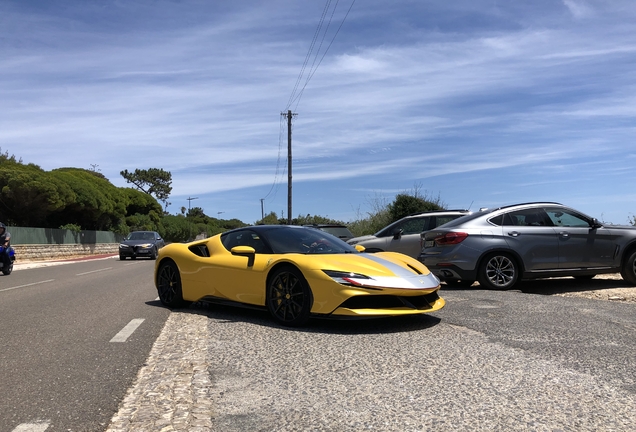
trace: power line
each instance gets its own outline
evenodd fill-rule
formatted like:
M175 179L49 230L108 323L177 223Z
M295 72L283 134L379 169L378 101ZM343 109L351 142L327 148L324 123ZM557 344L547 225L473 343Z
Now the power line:
M303 93L306 87L329 50L343 25L351 10L356 0L352 0L351 4L332 39L329 44L315 68L311 71L305 83L298 96L296 106L297 108ZM331 22L331 18L330 20L329 24ZM334 10L335 13L335 7Z
M320 19L315 32L309 48L300 71L286 107L285 110L289 108L293 102L294 96L302 79L305 70L310 57L323 24L323 23L331 2L331 0L327 0Z
M315 52L314 58L301 91L297 92L315 48L316 43L322 31L326 17L331 7L331 0L327 0L324 7L315 32L297 78L286 107L288 118L288 157L283 169L283 176L286 171L289 171L288 188L288 218L291 218L291 141L291 110L288 109L295 101L297 108L303 93L309 82L316 72L326 55L347 18L353 7L355 0L352 0L351 4L329 44L317 63L316 62L339 3L339 0L336 0L335 5L331 13L317 50ZM279 186L279 177L281 162L281 153L283 146L283 114L281 116L279 135L279 144L276 168L274 181L267 194L261 201L261 207L264 199L268 198L273 190L275 196Z
M356 0L352 0L352 2L330 42L317 64L316 63L319 53L336 10L338 6L339 0L337 0L333 9L322 37L321 42L315 54L314 60L308 74L305 82L300 92L297 94L299 82L304 74L308 60L312 53L319 33L320 33L323 26L325 17L331 4L331 0L328 0L318 25L311 44L300 73L291 95L286 110L296 101L296 110L298 106L304 90L315 73L329 50L352 9Z
M280 168L282 147L283 139L283 132L285 129L285 122L283 117L281 115L280 119L279 136L279 143L277 159L275 174L275 178L270 189L263 199L267 199L274 190L274 194L271 199L275 198L279 185L278 181L279 177L279 172ZM286 163L283 168L282 176L284 176L286 169L285 171Z

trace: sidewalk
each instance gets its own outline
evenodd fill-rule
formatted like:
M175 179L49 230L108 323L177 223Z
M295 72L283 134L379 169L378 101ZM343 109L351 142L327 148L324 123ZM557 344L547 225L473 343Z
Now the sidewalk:
M25 269L54 266L74 263L79 261L96 260L108 259L113 258L117 258L118 254L102 254L100 255L94 255L82 256L71 258L67 258L56 260L21 260L18 256L14 262L14 271Z

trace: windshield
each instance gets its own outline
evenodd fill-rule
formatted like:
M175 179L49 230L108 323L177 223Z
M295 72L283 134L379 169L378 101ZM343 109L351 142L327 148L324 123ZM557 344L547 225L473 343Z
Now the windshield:
M130 233L127 239L130 240L154 240L154 234L151 232L132 232L134 233Z
M283 228L279 229L271 229L266 232L266 238L274 253L282 254L287 253L320 254L359 253L356 249L338 238L330 234L320 230L305 228Z

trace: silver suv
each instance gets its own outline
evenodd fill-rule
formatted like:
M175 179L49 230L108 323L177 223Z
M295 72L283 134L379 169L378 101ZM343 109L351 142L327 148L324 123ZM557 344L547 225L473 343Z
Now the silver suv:
M481 211L455 220L438 229L426 233L424 237L425 244L419 259L437 276L449 285L470 286L476 280L484 287L494 289L510 289L520 280L562 276L590 279L599 274L620 272L626 282L636 286L636 226L604 225L596 219L558 203L543 202L522 204Z
M407 216L387 226L373 235L369 235L353 238L347 241L350 245L361 245L365 247L365 252L375 252L388 251L399 252L417 258L421 251L422 247L422 243L420 234L425 231L432 229L465 215L470 214L469 210L445 210L420 213Z

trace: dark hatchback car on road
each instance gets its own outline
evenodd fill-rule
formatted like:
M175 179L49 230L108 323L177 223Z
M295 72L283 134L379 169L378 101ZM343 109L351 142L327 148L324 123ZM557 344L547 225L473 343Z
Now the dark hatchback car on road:
M584 279L590 279L599 274L620 272L626 282L636 286L636 226L605 225L596 219L558 203L544 202L520 204L477 212L452 221L425 234L424 238L425 244L418 259L443 281L450 285L471 286L476 280L484 287L495 289L510 289L521 279L567 276Z
M158 254L158 250L164 246L165 246L165 242L157 232L151 231L136 231L129 234L119 245L119 256L120 260L124 260L128 257L135 259L138 257L147 257L151 259L156 259Z

